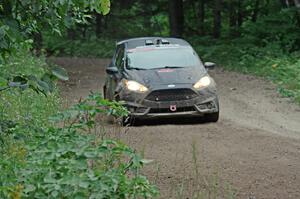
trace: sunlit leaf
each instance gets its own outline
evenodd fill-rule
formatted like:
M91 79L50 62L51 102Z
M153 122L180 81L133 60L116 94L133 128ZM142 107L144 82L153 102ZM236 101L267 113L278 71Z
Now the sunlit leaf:
M49 85L45 82L41 80L38 80L37 82L38 88L44 95L48 95L50 92L50 90Z
M62 68L57 66L53 66L51 69L52 74L58 78L58 79L66 81L69 80L68 74L67 74L66 70Z
M144 164L148 164L153 162L155 160L143 159L140 161Z
M101 12L103 15L107 15L109 13L110 9L110 0L101 0L100 6L102 6L100 8Z
M28 85L27 86L28 80L28 79L22 76L17 76L13 77L13 80L8 83L8 86L14 88L18 88L25 89Z

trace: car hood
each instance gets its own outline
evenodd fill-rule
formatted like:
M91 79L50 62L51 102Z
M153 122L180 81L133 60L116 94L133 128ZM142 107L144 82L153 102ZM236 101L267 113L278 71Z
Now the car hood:
M198 66L199 67L195 67L173 68L156 69L146 70L127 70L126 73L125 78L139 82L150 88L157 85L178 84L193 84L197 82L200 78L207 74L207 72L205 69Z

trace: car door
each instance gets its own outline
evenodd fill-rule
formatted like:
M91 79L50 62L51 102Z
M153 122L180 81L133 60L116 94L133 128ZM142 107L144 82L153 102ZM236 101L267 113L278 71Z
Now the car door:
M107 74L107 84L106 86L107 88L105 92L106 92L106 98L110 100L115 100L116 88L118 84L122 77L121 75L124 65L124 60L125 48L124 44L122 44L117 47L116 52L110 65L108 66L110 67L114 67L118 69L118 72L113 74Z

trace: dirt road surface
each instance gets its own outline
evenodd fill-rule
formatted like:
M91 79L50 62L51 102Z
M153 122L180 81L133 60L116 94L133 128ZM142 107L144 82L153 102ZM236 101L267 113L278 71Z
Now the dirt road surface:
M294 104L288 99L280 97L276 92L275 86L268 82L256 77L225 71L220 68L210 72L217 82L220 97L221 115L218 123L204 124L172 124L154 124L136 127L131 127L121 136L123 141L144 154L145 158L155 160L144 168L144 172L150 179L158 185L161 193L160 198L192 198L200 188L201 194L208 195L201 198L230 198L230 194L235 194L236 198L246 198L257 199L266 198L275 199L300 198L300 107ZM70 104L87 95L90 90L101 91L105 75L105 67L110 60L96 59L58 58L54 61L68 70L72 79L62 87L62 94Z

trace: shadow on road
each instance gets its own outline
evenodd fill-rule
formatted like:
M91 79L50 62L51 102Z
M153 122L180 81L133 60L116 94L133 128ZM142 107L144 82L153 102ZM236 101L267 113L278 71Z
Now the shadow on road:
M203 124L207 123L204 118L200 117L197 117L193 118L172 118L154 119L145 119L143 120L135 119L132 126L148 126L165 125L188 125Z

